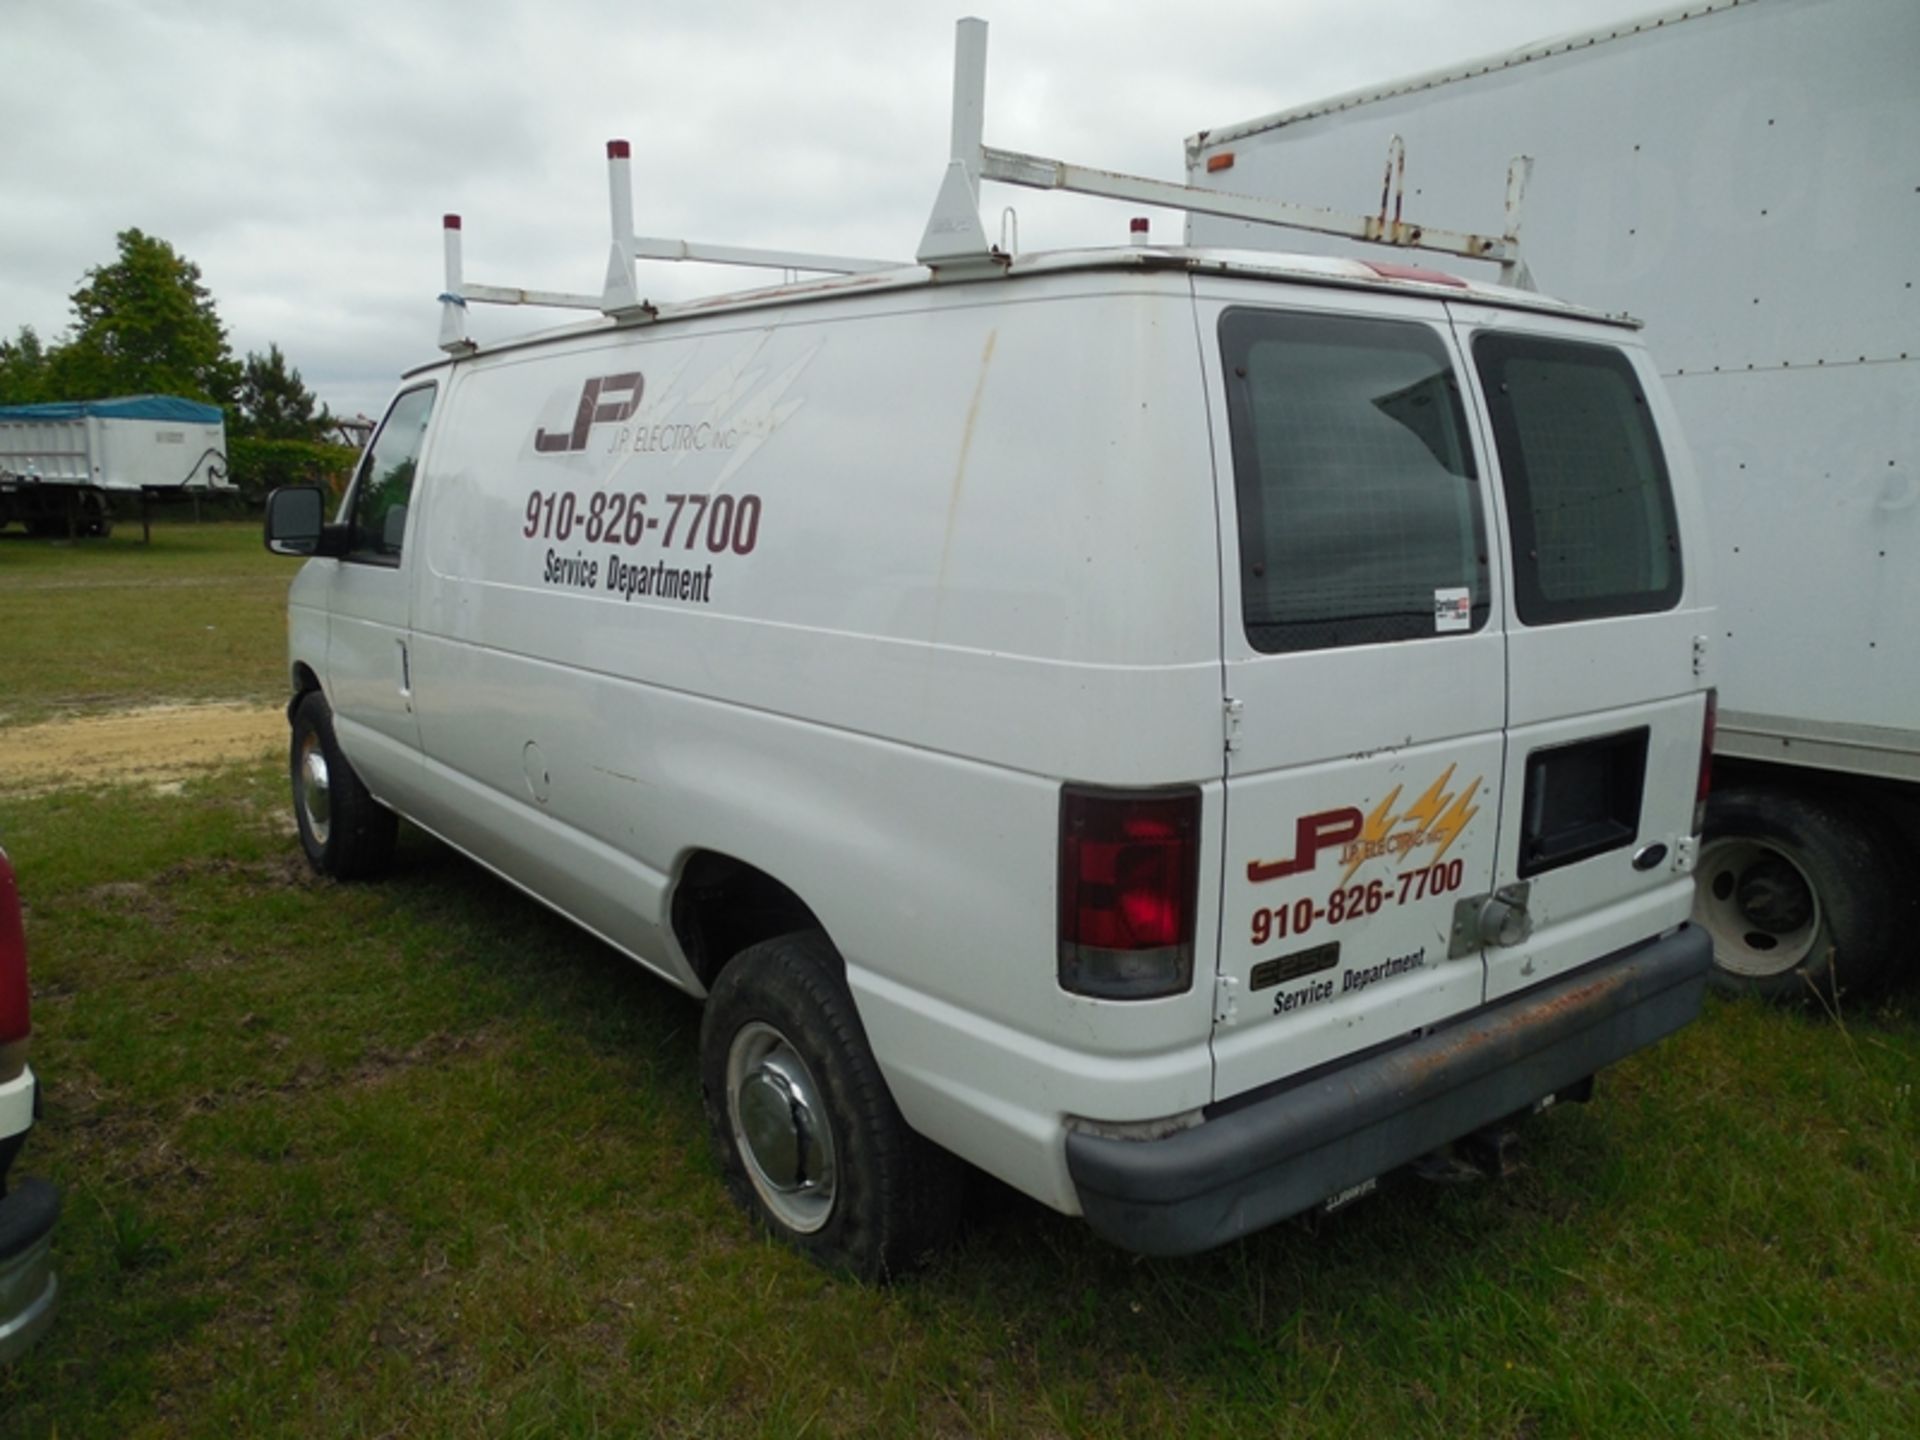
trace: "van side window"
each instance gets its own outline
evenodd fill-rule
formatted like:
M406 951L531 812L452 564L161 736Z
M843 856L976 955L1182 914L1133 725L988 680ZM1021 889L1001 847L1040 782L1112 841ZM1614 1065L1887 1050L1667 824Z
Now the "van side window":
M1647 401L1626 355L1602 345L1489 333L1476 337L1472 351L1486 394L1510 517L1515 565L1515 605L1521 623L1535 625L1670 609L1679 602L1682 582L1681 551L1668 473Z
M1417 323L1242 309L1228 311L1221 323L1238 516L1243 623L1255 650L1278 653L1448 636L1482 629L1489 601L1483 508L1456 374L1441 336Z
M393 403L358 472L350 505L351 540L347 558L379 564L399 564L407 508L411 497L422 440L435 397L435 388L427 386L402 393Z

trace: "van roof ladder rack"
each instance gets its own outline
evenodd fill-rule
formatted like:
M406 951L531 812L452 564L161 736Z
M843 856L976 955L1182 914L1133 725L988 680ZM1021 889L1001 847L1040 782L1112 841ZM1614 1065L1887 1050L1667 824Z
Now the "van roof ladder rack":
M1427 227L1402 219L1405 147L1396 135L1389 150L1379 215L1353 215L1082 166L985 145L983 138L987 23L974 17L957 22L950 160L915 259L940 278L966 277L1003 268L1012 256L989 242L979 217L979 186L983 179L1044 190L1052 189L1226 217L1367 242L1498 262L1503 282L1532 288L1519 252L1520 209L1532 161L1518 156L1509 167L1505 231L1496 237ZM441 295L440 349L463 354L476 348L465 327L468 304L526 305L590 311L626 321L649 321L657 311L638 293L634 260L686 261L844 275L906 268L910 262L698 243L634 234L629 143L618 139L607 141L611 242L605 284L598 295L479 284L464 279L461 216L444 216L445 287Z
M629 142L619 138L607 142L611 242L605 286L599 295L486 285L464 280L461 217L455 213L444 216L445 288L439 297L442 312L439 347L449 353L466 353L476 348L466 332L466 307L472 302L594 311L618 319L650 319L656 310L638 294L634 260L685 261L832 274L857 274L904 268L910 262L708 244L634 234Z
M989 245L978 218L978 185L983 179L1043 190L1059 190L1225 217L1368 242L1500 263L1502 282L1532 288L1519 252L1520 212L1532 160L1517 156L1508 167L1505 232L1497 236L1443 230L1403 220L1405 146L1396 135L1390 147L1379 215L1360 216L1119 173L989 146L983 142L987 23L968 17L957 22L951 159L917 257L924 265L977 269L1009 258Z

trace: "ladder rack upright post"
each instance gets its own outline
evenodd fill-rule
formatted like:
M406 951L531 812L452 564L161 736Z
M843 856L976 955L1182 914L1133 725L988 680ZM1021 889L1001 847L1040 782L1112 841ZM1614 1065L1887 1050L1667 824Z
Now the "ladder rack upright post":
M1395 203L1390 214L1385 194L1379 216L1361 216L1104 170L984 144L984 86L987 28L983 20L968 18L957 22L951 158L917 257L922 263L962 271L1003 259L988 244L977 215L979 182L988 180L1042 190L1058 190L1242 220L1371 243L1500 263L1504 277L1526 284L1518 246L1518 207L1531 161L1521 156L1510 172L1506 231L1498 236L1452 231L1403 220ZM1389 190L1404 173L1404 147L1397 136L1388 160Z

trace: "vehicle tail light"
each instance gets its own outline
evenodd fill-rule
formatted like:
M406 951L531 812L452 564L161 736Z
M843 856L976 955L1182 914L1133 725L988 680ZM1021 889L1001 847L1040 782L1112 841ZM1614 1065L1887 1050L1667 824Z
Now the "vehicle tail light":
M11 1079L24 1064L24 1042L29 1032L29 1001L24 930L14 872L4 853L0 851L0 1081Z
M1197 787L1126 792L1069 785L1062 790L1059 865L1058 976L1064 990L1109 999L1146 999L1185 992L1192 984L1197 899L1201 797Z
M1696 791L1693 828L1695 834L1701 833L1704 826L1705 812L1711 789L1712 754L1717 732L1717 689L1709 687L1706 697Z

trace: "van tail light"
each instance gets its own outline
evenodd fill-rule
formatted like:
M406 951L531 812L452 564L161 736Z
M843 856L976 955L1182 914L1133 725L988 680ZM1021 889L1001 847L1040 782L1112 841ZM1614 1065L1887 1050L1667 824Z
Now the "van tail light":
M25 1067L25 1039L29 1032L29 1004L24 929L14 872L4 852L0 850L0 1082L11 1080Z
M1138 791L1065 785L1060 810L1058 981L1068 992L1108 999L1145 999L1182 993L1191 987L1198 892L1201 795L1195 787Z
M1717 688L1708 688L1706 698L1699 761L1693 822L1693 830L1696 835L1703 832L1706 808L1711 789L1712 754L1717 732Z

